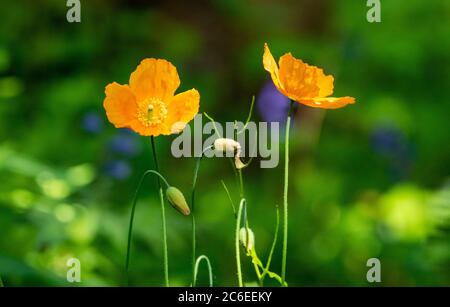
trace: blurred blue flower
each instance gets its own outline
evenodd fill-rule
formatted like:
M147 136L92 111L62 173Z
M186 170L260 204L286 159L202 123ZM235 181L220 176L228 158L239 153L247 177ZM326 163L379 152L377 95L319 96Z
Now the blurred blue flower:
M130 157L134 156L140 152L140 148L137 136L134 132L128 129L123 129L118 132L111 140L109 144L109 148L110 148L112 152Z
M272 80L268 80L264 85L261 90L258 96L257 101L257 108L263 120L267 122L279 122L282 127L285 125L286 119L288 113L289 107L289 98L280 93L273 83Z
M376 128L372 134L372 145L375 152L387 158L389 162L389 171L393 179L398 180L406 178L408 175L413 161L414 155L413 147L408 143L401 131L394 127L385 127Z
M375 151L380 154L389 155L395 155L401 152L405 147L405 141L403 136L399 130L393 127L381 127L374 130L372 134L372 144Z
M96 134L100 133L103 128L103 122L100 116L95 112L88 112L83 116L81 125L83 130L89 133Z
M131 167L128 162L120 160L117 160L113 161L107 162L104 169L106 174L114 179L123 180L129 177L131 173Z

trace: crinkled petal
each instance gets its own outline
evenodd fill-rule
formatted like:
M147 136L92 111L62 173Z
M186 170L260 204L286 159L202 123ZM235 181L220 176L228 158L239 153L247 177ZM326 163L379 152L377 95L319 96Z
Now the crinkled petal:
M187 91L180 93L173 97L169 105L168 113L168 117L165 123L167 130L168 134L173 133L177 133L184 129L187 123L193 119L199 110L200 94L196 89L192 89Z
M325 78L322 69L307 64L300 60L293 57L291 53L287 53L280 58L279 63L279 71L280 81L283 85L285 91L290 98L296 100L302 97L319 97L320 89L319 79L325 86L325 81L330 80Z
M344 107L348 105L348 104L352 104L356 102L354 97L344 96L346 97L336 97L314 98L302 98L298 100L297 101L308 106L318 108L331 109L335 109Z
M106 85L105 92L106 96L103 104L109 121L117 128L130 127L131 123L134 119L136 115L137 110L137 106L135 97L128 85L121 85L115 82Z
M263 63L264 69L270 73L273 82L277 89L284 94L285 94L283 86L280 81L279 76L279 69L277 64L266 42L264 46Z
M163 59L159 59L149 58L142 61L131 75L129 80L130 86L138 101L141 101L148 98L156 97L164 101L170 100L181 83L175 66Z

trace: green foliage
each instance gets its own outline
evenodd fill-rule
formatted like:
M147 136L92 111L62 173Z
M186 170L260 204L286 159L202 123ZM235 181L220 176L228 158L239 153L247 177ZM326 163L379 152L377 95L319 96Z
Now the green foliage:
M81 24L70 24L65 21L66 8L63 1L8 1L0 12L0 223L0 275L5 286L57 285L66 287L67 258L79 258L82 266L82 285L125 285L124 265L131 200L140 177L151 165L150 140L127 135L136 150L114 148L112 141L121 133L107 122L102 106L105 85L110 82L128 83L129 72L145 57L167 58L176 65L183 81L181 91L196 87L201 93L201 112L212 113L217 121L244 119L249 109L249 95L258 93L268 76L261 64L263 43L267 41L277 57L287 50L308 62L323 67L336 78L336 96L343 94L357 97L357 105L322 115L319 111L300 107L291 134L289 214L290 228L287 279L290 285L366 285L366 259L376 257L381 260L383 285L450 285L450 161L448 84L450 80L449 1L383 1L381 24L369 24L365 18L367 9L361 1L213 1L209 4L175 1L145 6L142 1L102 1L83 1ZM238 203L239 189L228 162L204 158L196 193L197 255L206 254L211 261L215 285L236 285L236 264L234 260L234 220L229 197ZM140 195L134 226L130 285L163 285L163 262L160 214L157 196L157 180L151 178ZM267 260L273 240L273 219L282 196L282 164L276 169L259 169L256 162L245 169L247 214L257 238L259 257ZM166 210L171 285L189 285L192 275L190 221L173 210ZM170 137L157 139L160 171L182 191L189 191L195 159L175 159L170 154ZM245 283L257 281L250 258L243 257L241 261ZM281 250L279 242L271 260L270 271L280 274ZM265 267L253 257L263 272ZM222 178L227 184L225 193Z

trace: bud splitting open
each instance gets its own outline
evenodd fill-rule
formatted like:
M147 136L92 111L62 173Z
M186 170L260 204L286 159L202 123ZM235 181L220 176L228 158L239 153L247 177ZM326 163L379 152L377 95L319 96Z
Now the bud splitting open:
M241 169L245 167L246 166L240 159L241 150L241 146L240 143L232 139L226 138L219 138L215 140L214 145L214 149L216 152L225 153L233 153L235 160L235 166L237 169Z

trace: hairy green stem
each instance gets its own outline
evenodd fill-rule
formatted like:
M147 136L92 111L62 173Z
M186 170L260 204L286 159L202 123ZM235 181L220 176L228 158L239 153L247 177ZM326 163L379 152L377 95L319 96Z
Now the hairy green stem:
M261 285L263 285L264 279L269 270L271 262L275 248L277 241L279 229L279 211L277 206L277 219L274 237L272 244L267 261L264 271L261 277Z
M198 257L195 263L194 272L193 286L196 286L197 280L198 268L201 261L201 260L205 260L206 263L208 268L209 276L209 287L213 287L213 280L212 267L209 259L206 255L202 255Z
M244 198L245 194L244 196L244 187L243 180L242 171L240 168L238 171L239 179L239 183L240 197L241 199Z
M285 152L284 175L284 180L283 203L283 237L282 260L282 285L285 286L286 272L287 251L288 233L288 190L289 168L289 137L293 107L294 103L295 102L291 101L287 118L285 130Z
M161 182L158 177L159 192L161 207L161 214L163 234L163 242L164 270L164 274L165 286L169 288L169 272L168 253L167 240L166 219L165 214L164 199L162 187ZM155 137L151 136L151 141L153 157L156 171L160 172L159 171L158 160L157 161L156 148L154 138Z
M194 171L193 184L192 182L191 204L191 210L192 232L192 286L195 286L195 280L196 276L195 272L196 252L196 229L195 210L194 212L195 206L195 193L196 185L200 164L203 154L202 155L202 156L197 159Z
M162 179L165 184L169 187L169 185L167 181L159 172L152 170L147 170L142 176L139 182L133 198L133 200L130 218L129 225L127 241L127 250L126 255L125 268L127 276L127 285L129 282L129 266L131 251L131 244L132 234L133 228L134 218L137 202L139 192L144 180L148 175L152 174L157 176L157 177Z
M243 287L243 282L241 266L240 255L239 237L241 218L243 209L246 204L246 200L242 198L238 209L238 213L236 221L235 234L235 249L236 257L237 271L238 281L239 287Z
M203 150L201 155L197 160L195 165L192 185L191 198L191 211L192 233L192 286L196 285L195 284L194 279L195 281L195 273L196 251L196 231L195 208L195 194L199 170L202 158L203 158L205 152L213 148L213 146L209 146Z

